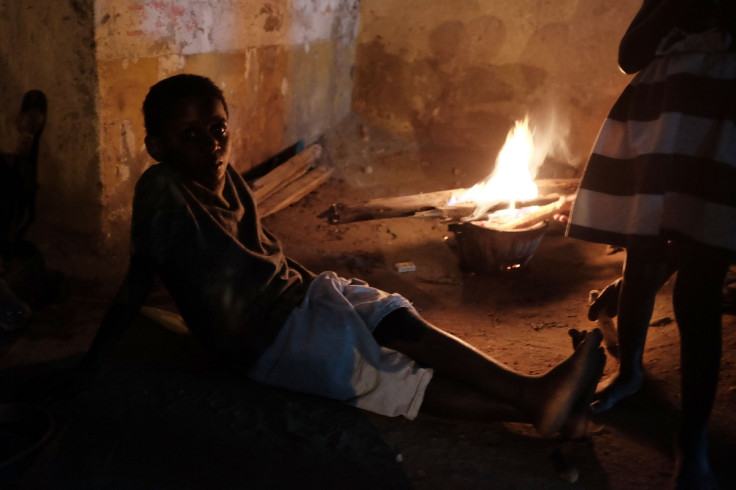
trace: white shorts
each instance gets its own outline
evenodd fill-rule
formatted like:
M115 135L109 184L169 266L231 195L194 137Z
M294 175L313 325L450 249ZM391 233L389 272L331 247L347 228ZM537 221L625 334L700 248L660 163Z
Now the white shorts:
M399 294L391 294L369 286L365 281L341 278L333 272L323 272L312 282L304 300L290 315L274 342L249 371L249 377L264 384L335 399L368 411L389 416L402 415L408 419L414 419L417 415L433 371L417 364L414 360L399 352L380 346L371 333L384 316L398 308L413 308L410 302Z

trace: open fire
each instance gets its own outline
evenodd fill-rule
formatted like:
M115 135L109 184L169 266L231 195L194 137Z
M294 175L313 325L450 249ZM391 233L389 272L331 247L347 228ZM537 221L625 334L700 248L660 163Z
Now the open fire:
M538 247L547 225L546 221L561 205L564 199L553 197L547 205L517 206L517 203L536 199L540 196L533 178L545 156L534 144L534 134L529 127L529 117L518 121L508 134L504 145L498 154L493 171L487 179L473 186L459 196L452 196L447 206L453 206L463 203L473 203L475 207L474 213L449 226L457 238L461 260L466 268L486 270L506 270L520 268L528 262ZM509 202L508 207L498 209L498 204Z
M521 121L517 121L514 128L508 133L506 141L498 155L494 169L490 176L484 181L473 186L458 197L453 196L447 205L454 205L465 202L475 203L477 209L469 219L474 220L478 219L487 213L490 208L502 202L509 202L509 208L489 214L499 221L509 220L517 217L522 210L516 210L515 201L526 201L538 197L538 190L532 176L532 172L536 173L536 168L532 169L534 151L533 134L529 128L529 121L528 117Z
M335 203L319 215L331 224L348 223L367 220L406 217L444 220L455 234L462 264L468 269L493 271L519 268L526 264L534 253L547 227L547 220L560 210L566 200L564 196L576 192L579 179L535 179L539 168L549 154L564 150L564 130L551 120L544 123L546 131L542 133L530 130L529 118L515 123L497 157L493 171L488 178L469 189L458 189L374 199L355 204ZM539 188L552 193L540 196Z

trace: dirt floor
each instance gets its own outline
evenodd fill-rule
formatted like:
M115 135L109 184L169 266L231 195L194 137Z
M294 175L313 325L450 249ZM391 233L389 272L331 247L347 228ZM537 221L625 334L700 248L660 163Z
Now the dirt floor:
M143 316L125 336L91 389L75 398L36 402L55 422L44 445L25 459L8 461L12 453L6 450L0 473L0 486L13 489L172 488L287 488L546 489L569 488L606 489L660 489L669 487L672 465L671 440L678 413L679 341L670 302L672 286L667 284L658 299L646 351L647 380L641 392L608 414L595 419L590 436L582 440L542 439L526 424L469 422L420 416L415 422L372 415L326 400L259 386L229 374L185 333L176 333ZM563 238L563 225L552 222L530 264L511 273L489 274L460 270L452 233L437 219L399 218L331 226L317 216L332 204L470 186L487 175L493 156L476 152L421 147L383 135L352 120L322 140L335 173L332 179L298 203L265 219L265 225L281 238L288 253L313 270L332 269L345 276L363 277L379 288L404 293L427 319L521 372L540 375L572 352L568 328L592 329L586 317L589 292L619 277L623 256L603 246ZM38 229L33 237L52 267L66 274L60 299L37 313L31 325L19 333L0 335L0 379L3 383L2 402L10 404L22 383L40 374L74 364L86 349L120 279L125 260L103 262L85 254L74 238ZM724 315L724 368L712 423L712 464L724 488L736 488L736 357L736 316ZM560 475L560 465L574 468L580 477L573 485ZM413 261L416 271L397 273L394 263ZM165 294L157 294L151 305L166 308L171 304ZM609 356L605 374L615 370L615 359Z

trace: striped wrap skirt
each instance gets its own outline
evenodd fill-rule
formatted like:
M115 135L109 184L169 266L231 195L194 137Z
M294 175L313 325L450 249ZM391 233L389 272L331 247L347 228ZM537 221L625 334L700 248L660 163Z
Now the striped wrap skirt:
M688 240L729 251L736 251L736 51L729 49L731 37L715 30L697 34L674 33L661 44L653 61L634 77L615 103L601 129L587 164L571 214L567 232L570 237L622 247L660 246L670 240Z

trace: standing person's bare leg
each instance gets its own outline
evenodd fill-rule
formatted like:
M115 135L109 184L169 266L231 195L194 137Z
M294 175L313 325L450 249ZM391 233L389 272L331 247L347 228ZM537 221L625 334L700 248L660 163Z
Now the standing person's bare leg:
M680 267L673 297L676 317L681 339L681 369L682 417L675 441L677 463L675 476L678 488L718 488L711 470L708 459L706 430L715 399L720 368L722 345L722 286L728 267L728 258L725 253L720 253L695 247L686 247L680 255Z
M618 312L618 345L620 365L617 373L603 384L592 406L594 413L601 413L611 408L622 399L635 393L642 386L644 374L642 360L649 325L657 293L664 282L669 272L668 262L661 251L630 249L627 254L619 297Z

